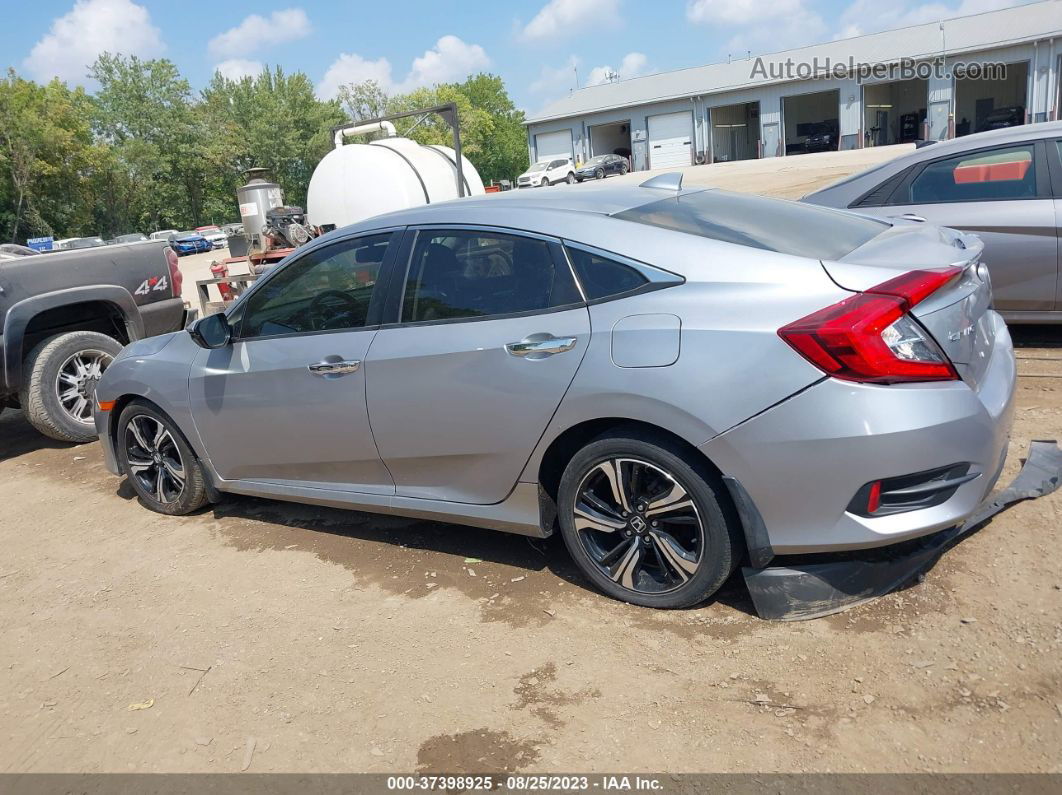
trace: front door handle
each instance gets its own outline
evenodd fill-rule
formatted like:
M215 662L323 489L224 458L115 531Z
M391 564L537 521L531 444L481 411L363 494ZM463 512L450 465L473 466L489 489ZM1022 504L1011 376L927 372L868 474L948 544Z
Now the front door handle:
M339 361L323 361L311 364L307 366L310 373L319 376L339 376L354 373L360 368L361 360L341 360Z
M505 349L510 355L535 360L570 351L576 346L577 337L555 337L549 334L532 334L520 341L506 344Z

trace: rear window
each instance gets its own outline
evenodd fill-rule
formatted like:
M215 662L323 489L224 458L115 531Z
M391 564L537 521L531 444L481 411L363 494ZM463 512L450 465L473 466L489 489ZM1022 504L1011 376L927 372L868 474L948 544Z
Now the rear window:
M888 227L889 223L827 208L758 196L725 192L715 189L677 195L618 213L613 217L736 244L786 254L820 259L839 259L878 235Z

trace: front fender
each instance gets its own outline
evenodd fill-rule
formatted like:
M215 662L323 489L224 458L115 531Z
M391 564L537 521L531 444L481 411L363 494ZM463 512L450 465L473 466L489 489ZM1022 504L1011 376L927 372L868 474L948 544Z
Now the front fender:
M188 397L188 381L190 368L200 350L187 332L182 331L147 339L126 347L105 372L96 389L97 400L101 402L124 402L126 398L137 397L150 401L174 421L200 459L209 463L191 415ZM117 421L117 417L111 417L111 424Z

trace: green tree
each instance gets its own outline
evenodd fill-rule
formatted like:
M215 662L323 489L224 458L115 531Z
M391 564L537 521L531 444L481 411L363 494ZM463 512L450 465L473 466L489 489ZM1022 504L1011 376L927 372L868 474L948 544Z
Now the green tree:
M242 172L251 167L264 167L285 192L285 199L289 204L304 205L309 181L315 167L332 146L332 129L347 120L338 101L322 102L315 97L312 83L306 75L300 72L289 75L277 67L265 70L256 76L234 81L216 73L207 89L203 92L204 108L214 150L211 156L227 174L230 196L242 181Z
M58 80L42 85L18 77L12 69L0 83L0 216L4 237L13 241L39 235L88 233L92 217L91 209L85 200L85 183L92 178L96 160L90 125L92 104L82 89L71 90Z
M377 118L386 115L389 111L389 97L376 80L368 80L358 83L351 83L340 86L338 93L338 99L343 109L351 119L357 120Z
M516 109L499 76L483 73L468 77L463 83L438 84L430 88L420 88L405 94L388 96L374 80L341 86L339 96L343 107L354 120L370 118L454 102L458 110L463 153L474 165L485 183L505 179L513 179L528 166L524 113ZM448 125L435 115L422 120L418 118L401 119L395 122L398 133L412 138L423 144L452 145L452 134Z
M124 187L119 179L111 183L115 189L126 187L136 201L122 222L133 222L145 229L169 225L184 227L196 225L201 221L204 199L204 179L207 169L202 157L205 145L205 128L195 108L191 88L173 63L165 59L146 60L105 53L92 66L89 74L101 84L95 96L97 109L95 125L98 136L113 148L119 164L129 182ZM117 207L122 199L110 195L110 205Z

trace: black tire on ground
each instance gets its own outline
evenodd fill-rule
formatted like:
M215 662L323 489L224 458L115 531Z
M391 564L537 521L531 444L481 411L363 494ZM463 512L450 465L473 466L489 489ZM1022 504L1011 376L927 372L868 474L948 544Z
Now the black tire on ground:
M538 187L545 187L550 186L550 183L548 179L544 177L540 182Z
M573 184L577 181L573 172L569 172L566 178L567 185Z
M616 599L641 606L668 609L689 607L705 600L721 587L737 566L744 550L742 531L724 485L706 463L672 440L636 427L604 435L594 440L575 454L567 466L560 482L558 498L558 517L564 541L575 563L597 588ZM670 474L692 499L703 528L704 541L696 571L680 586L663 594L630 589L606 575L590 557L576 529L574 512L579 488L586 476L601 463L618 457L636 459L646 462Z
M629 170L629 168L626 164L622 164L620 168L620 175L622 176L627 174Z
M598 179L603 179L605 176L604 170L599 168L595 172L595 178Z
M177 426L161 411L146 401L134 400L125 407L119 416L116 432L116 451L119 463L142 504L150 510L167 515L184 515L194 512L207 503L206 478L198 458ZM177 488L178 482L167 474L163 476L162 487L153 493L145 487L144 479L159 482L152 475L165 467L169 463L169 472L178 471L183 474L183 483ZM154 449L142 448L136 441L136 434L129 427L135 421L141 437L150 446L154 443ZM154 463L153 471L136 473L138 460ZM158 428L164 429L156 435L143 431Z
M97 435L91 419L87 422L79 421L65 409L60 401L60 389L58 383L60 371L71 358L79 353L101 353L112 358L120 352L123 345L113 338L93 331L76 331L56 335L41 342L28 355L23 365L23 383L19 396L26 418L42 434L61 441L83 443L96 439ZM94 400L94 383L84 396L90 401Z

